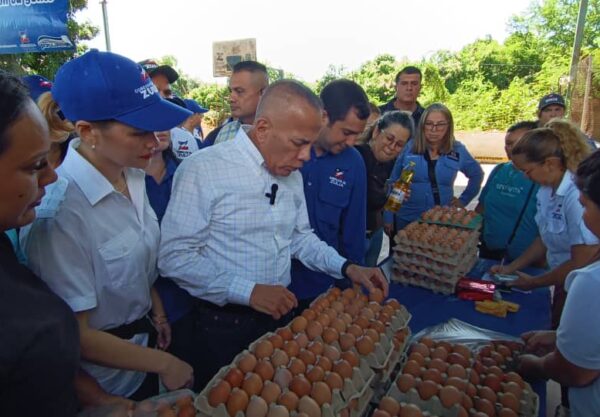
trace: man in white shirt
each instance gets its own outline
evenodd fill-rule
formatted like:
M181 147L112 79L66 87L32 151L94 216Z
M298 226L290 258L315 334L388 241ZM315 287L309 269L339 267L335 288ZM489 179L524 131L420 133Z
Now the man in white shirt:
M308 267L339 279L345 276L370 290L379 286L387 296L387 282L379 269L361 267L349 262L316 236L310 227L303 190L302 175L297 171L310 157L310 150L322 126L322 106L319 99L307 88L299 83L285 80L276 83L264 91L253 126L242 126L235 139L197 153L183 161L175 175L172 196L163 221L159 260L160 273L171 278L198 300L197 345L204 363L195 364L196 389L200 389L220 367L228 363L254 339L282 324L279 320L298 304L295 296L289 291L291 258L296 258Z

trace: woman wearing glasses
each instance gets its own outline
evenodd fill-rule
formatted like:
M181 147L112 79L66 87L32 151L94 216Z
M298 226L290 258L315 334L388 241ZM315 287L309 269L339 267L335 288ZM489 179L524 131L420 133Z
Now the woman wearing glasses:
M387 199L387 191L386 182L390 175L396 159L414 132L414 124L410 113L399 111L390 111L381 116L365 130L359 139L361 144L355 147L364 159L367 173L367 235L369 243L365 259L367 267L376 265L378 256L381 249L383 236L383 207Z
M415 173L411 187L411 198L404 202L398 213L384 212L385 229L388 234L393 233L395 219L395 230L399 230L418 218L424 212L436 205L452 205L458 207L464 207L476 196L480 189L484 174L478 162L473 158L464 145L454 138L453 118L448 108L442 104L436 103L429 106L422 115L415 138L410 140L396 161L390 178L391 182L396 181L405 167L411 162L415 163ZM467 187L458 198L454 197L454 182L459 171L463 173L468 179Z

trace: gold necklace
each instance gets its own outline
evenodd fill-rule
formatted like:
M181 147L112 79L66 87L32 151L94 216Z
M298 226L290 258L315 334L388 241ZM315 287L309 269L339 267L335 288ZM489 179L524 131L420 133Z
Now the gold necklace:
M123 173L122 175L121 173L121 177L123 184L122 186L118 186L116 183L112 183L114 190L122 194L123 194L126 192L127 188L127 183Z

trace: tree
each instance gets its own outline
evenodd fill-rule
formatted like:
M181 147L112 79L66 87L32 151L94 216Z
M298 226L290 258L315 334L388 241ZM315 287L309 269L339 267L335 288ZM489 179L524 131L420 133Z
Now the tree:
M83 54L88 48L79 41L92 39L98 34L98 28L94 26L89 22L79 22L75 20L75 14L79 11L87 8L87 0L70 0L67 15L67 27L70 38L76 45L76 50L47 53L31 53L11 55L0 55L0 67L9 68L16 73L23 74L38 74L50 79L53 79L59 67L72 58L77 55Z

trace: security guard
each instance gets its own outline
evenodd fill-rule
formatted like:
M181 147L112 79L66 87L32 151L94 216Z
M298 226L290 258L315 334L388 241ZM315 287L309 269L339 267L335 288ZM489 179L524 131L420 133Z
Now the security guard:
M353 81L341 79L333 81L324 87L320 95L323 102L326 121L311 152L311 158L301 169L304 182L304 189L310 223L318 237L326 242L349 260L358 264L363 264L366 245L365 239L366 229L366 170L362 157L353 147L359 134L363 132L369 114L368 99L362 88ZM292 263L291 284L289 288L297 297L299 305L297 311L302 311L317 296L335 283L339 286L339 281L320 272L311 271L295 259Z

